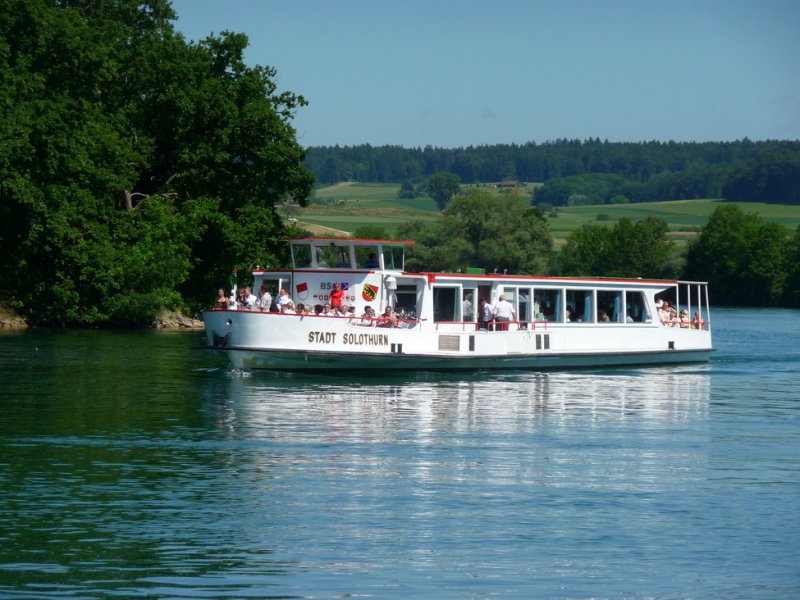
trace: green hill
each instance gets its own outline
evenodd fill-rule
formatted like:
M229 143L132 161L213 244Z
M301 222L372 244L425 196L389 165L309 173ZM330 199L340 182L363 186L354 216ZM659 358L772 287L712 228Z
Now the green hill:
M285 218L297 218L300 225L319 235L346 235L363 225L381 225L392 235L403 222L418 220L434 223L439 217L435 204L429 197L403 200L397 198L398 184L341 183L316 190L309 208L291 206L280 210ZM561 207L549 214L550 229L557 243L562 243L571 231L585 224L612 224L623 218L638 220L652 215L667 221L672 237L678 241L685 241L697 234L715 208L725 201L707 199L628 204ZM800 206L745 202L736 202L744 211L756 213L764 219L777 222L792 229L800 226ZM527 204L530 200L527 191L523 190L518 193L519 201Z

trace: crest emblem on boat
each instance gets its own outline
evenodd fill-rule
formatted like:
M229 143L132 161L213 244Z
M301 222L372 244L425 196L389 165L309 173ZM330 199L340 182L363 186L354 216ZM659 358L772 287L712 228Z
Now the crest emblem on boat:
M301 282L296 285L297 296L301 300L305 300L309 297L308 284L305 282Z
M367 283L365 283L362 290L362 297L365 301L369 302L373 302L376 298L380 287Z

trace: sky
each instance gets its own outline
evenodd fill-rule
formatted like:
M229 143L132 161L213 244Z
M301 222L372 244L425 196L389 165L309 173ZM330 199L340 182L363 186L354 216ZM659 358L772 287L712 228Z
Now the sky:
M278 90L303 95L310 104L297 110L293 123L301 146L350 146L362 144L445 148L595 138L612 141L710 141L800 139L800 0L174 0L177 30L192 42L226 30L248 35L246 62L276 68Z

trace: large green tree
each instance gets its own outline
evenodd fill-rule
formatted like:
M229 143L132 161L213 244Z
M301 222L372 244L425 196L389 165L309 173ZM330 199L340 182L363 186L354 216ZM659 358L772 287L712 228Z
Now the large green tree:
M657 218L649 217L640 222L633 222L628 219L622 219L612 227L600 225L586 225L570 234L559 256L560 271L564 274L578 276L638 277L671 277L676 274L674 245L666 236L668 229L666 222Z
M175 16L167 0L0 0L0 199L0 288L26 315L37 321L64 324L145 323L159 306L198 301L208 296L232 266L263 265L280 259L273 249L283 227L273 208L275 203L289 197L305 204L314 178L301 165L304 155L290 122L294 111L305 103L302 97L276 89L274 69L244 65L245 36L229 33L188 44L172 27Z
M457 195L446 208L439 223L434 227L427 227L419 223L407 224L398 230L399 235L418 241L409 251L409 269L454 271L470 267L482 268L489 272L503 272L525 274L543 274L547 272L553 245L553 241L546 220L538 210L524 206L514 194L495 195L485 190L474 188Z
M778 223L764 221L755 213L746 213L735 205L724 205L715 209L698 238L688 250L685 276L690 279L708 280L714 302L725 305L752 306L767 306L781 303L784 296L787 273L787 263L792 250L788 231Z
M436 203L439 210L443 210L451 200L460 190L460 179L457 175L447 172L439 172L430 176L426 182L426 189L428 194Z

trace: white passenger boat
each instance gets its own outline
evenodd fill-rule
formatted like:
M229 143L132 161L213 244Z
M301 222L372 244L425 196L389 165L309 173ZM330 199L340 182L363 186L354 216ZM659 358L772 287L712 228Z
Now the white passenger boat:
M290 314L232 307L203 311L207 347L226 352L236 368L286 370L446 370L587 368L626 365L656 365L707 361L713 351L707 283L701 282L598 278L535 277L490 273L471 268L462 273L405 272L404 251L410 241L332 238L288 239L292 252L292 269L254 269L254 291L264 285L274 297L284 288L296 305L324 306L336 284L344 291L344 303L354 308L356 317ZM514 311L510 321L483 323L478 320L481 299L496 306L502 295ZM395 322L363 316L367 305L379 316L387 306L394 308ZM659 309L667 301L675 312Z

